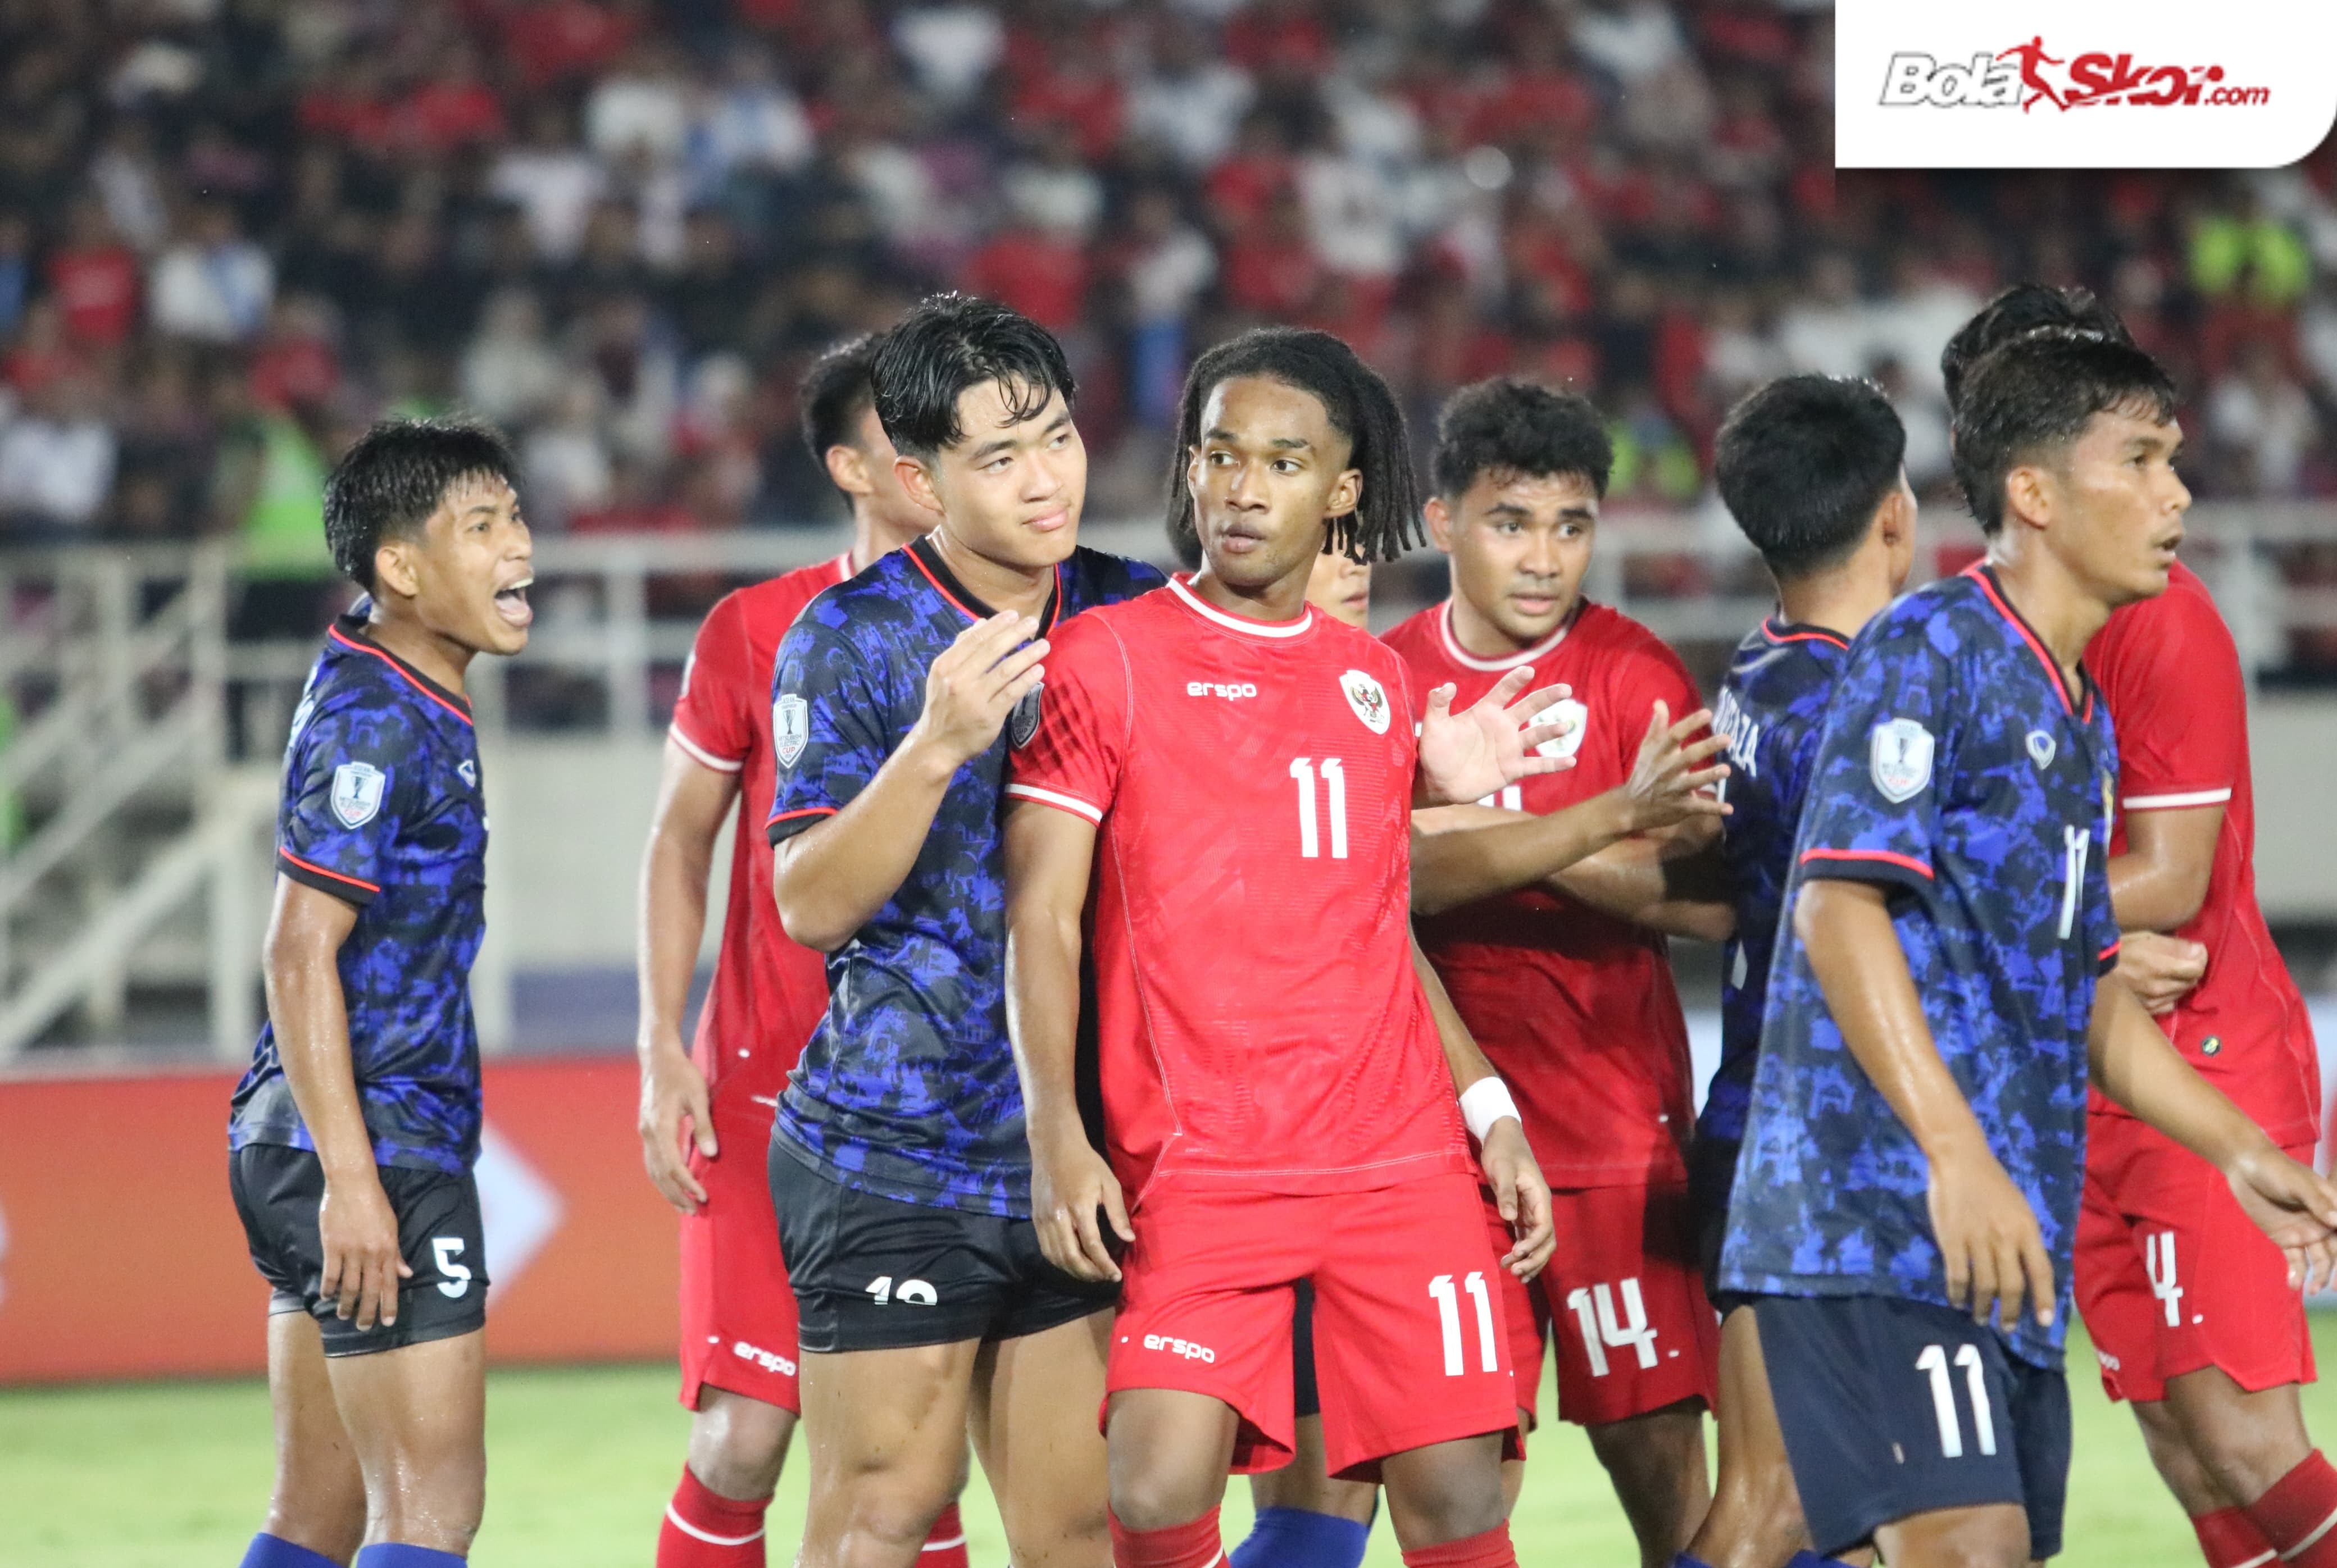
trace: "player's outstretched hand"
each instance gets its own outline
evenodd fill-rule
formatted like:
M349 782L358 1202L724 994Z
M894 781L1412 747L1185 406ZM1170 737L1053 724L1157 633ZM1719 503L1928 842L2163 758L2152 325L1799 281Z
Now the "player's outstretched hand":
M1629 802L1636 832L1650 832L1695 817L1726 815L1731 810L1711 789L1731 773L1726 764L1701 766L1726 745L1725 739L1714 734L1691 745L1688 737L1708 730L1712 714L1701 709L1672 725L1667 704L1659 700L1653 704L1649 726L1641 744L1631 775L1623 787Z
M1043 672L1041 663L1050 647L1044 639L1032 640L1038 624L1027 615L1006 611L976 623L960 634L929 667L924 706L912 740L922 738L954 767L987 751L1022 696L1040 684Z
M646 1170L662 1197L684 1215L694 1214L709 1197L704 1187L689 1168L688 1153L693 1140L699 1154L709 1161L719 1154L718 1141L711 1125L708 1086L703 1075L676 1040L650 1047L644 1055L638 1122ZM682 1130L685 1121L691 1130L687 1136Z
M1520 696L1533 676L1531 667L1521 667L1504 676L1479 702L1459 716L1450 710L1456 688L1449 683L1429 692L1418 742L1422 793L1416 803L1429 805L1471 803L1529 775L1561 771L1573 766L1572 758L1540 756L1533 748L1569 733L1575 721L1530 722L1571 695L1569 687L1559 684Z
M1516 1117L1502 1116L1489 1128L1480 1152L1481 1166L1502 1219L1509 1224L1515 1242L1501 1261L1521 1282L1532 1280L1546 1265L1554 1252L1555 1236L1551 1196Z
M337 1318L354 1321L360 1330L370 1329L377 1320L384 1327L396 1324L400 1281L413 1274L400 1252L397 1220L376 1172L368 1165L362 1172L338 1181L328 1176L318 1214L322 1257L319 1296L337 1299Z
M1118 1281L1122 1275L1102 1232L1106 1222L1123 1244L1134 1242L1122 1189L1106 1160L1080 1131L1048 1142L1045 1148L1033 1139L1032 1216L1042 1252L1052 1264L1076 1278L1091 1281Z
M2317 1292L2337 1280L2337 1185L2268 1144L2241 1157L2225 1172L2231 1189L2251 1220L2282 1248L2288 1259L2288 1282L2292 1288Z
M2007 1329L2016 1323L2026 1300L2040 1326L2052 1323L2057 1302L2052 1267L2031 1205L1984 1144L1977 1144L1931 1158L1927 1200L1933 1232L1943 1257L1947 1299L1952 1306L1970 1309L1976 1321L1985 1324L1993 1317Z
M2172 1011L2184 997L2201 981L2209 956L2204 944L2150 931L2123 932L2115 973L2152 1015L2162 1016Z

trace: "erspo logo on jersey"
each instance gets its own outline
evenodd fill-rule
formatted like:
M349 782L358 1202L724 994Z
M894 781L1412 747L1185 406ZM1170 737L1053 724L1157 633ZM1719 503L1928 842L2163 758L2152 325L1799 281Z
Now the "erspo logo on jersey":
M2241 168L2284 166L2312 151L2337 119L2337 75L2319 67L2337 47L2337 6L2297 6L2289 0L2225 0L2215 6L2139 7L2107 0L2065 0L2041 16L2033 0L1966 0L1950 12L1907 7L1898 0L1840 0L1836 9L1836 134L1838 167Z

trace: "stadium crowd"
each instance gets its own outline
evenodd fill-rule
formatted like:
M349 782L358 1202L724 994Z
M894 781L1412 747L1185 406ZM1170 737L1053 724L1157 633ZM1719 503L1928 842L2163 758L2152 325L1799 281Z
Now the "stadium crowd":
M0 0L0 540L242 533L254 573L320 578L316 492L330 459L376 414L463 404L514 433L538 527L582 531L721 529L827 520L832 502L795 439L795 382L812 354L942 283L1000 297L1061 333L1075 353L1101 515L1152 508L1177 383L1198 349L1262 320L1315 324L1352 340L1421 413L1462 383L1505 370L1575 385L1616 421L1618 502L1687 502L1705 491L1717 416L1742 390L1787 368L1874 375L1902 409L1917 486L1945 494L1947 432L1936 346L1990 290L2017 277L2086 282L2117 307L2186 391L2194 487L2209 497L2337 494L2337 151L2273 175L2117 176L2080 201L2067 176L1833 176L1830 5L1801 0ZM2291 575L2337 581L2336 543L2295 552Z

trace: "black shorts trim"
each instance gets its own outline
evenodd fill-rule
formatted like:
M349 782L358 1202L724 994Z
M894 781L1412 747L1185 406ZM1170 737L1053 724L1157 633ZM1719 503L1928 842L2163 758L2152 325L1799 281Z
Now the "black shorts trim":
M397 1322L362 1329L338 1316L337 1300L319 1295L323 1259L318 1216L324 1188L321 1163L313 1152L279 1144L252 1144L230 1154L230 1185L254 1264L272 1287L269 1314L304 1310L319 1324L327 1357L374 1354L476 1331L484 1324L489 1280L484 1258L483 1218L473 1175L395 1166L376 1167L399 1226L400 1251L414 1275L400 1283Z
M1026 1337L1111 1309L1118 1300L1118 1285L1079 1281L1045 1261L1031 1222L887 1198L837 1183L794 1158L775 1137L766 1161L783 1257L798 1307L798 1346L805 1354L828 1354Z
M2020 1505L2028 1514L2031 1561L2051 1557L2061 1548L2072 1435L2067 1380L2061 1370L2033 1366L2011 1355L1995 1332L1953 1309L1888 1296L1759 1297L1751 1298L1777 1415L1814 1543L1820 1554L1834 1555L1867 1542L1884 1525L1927 1511L1999 1505Z

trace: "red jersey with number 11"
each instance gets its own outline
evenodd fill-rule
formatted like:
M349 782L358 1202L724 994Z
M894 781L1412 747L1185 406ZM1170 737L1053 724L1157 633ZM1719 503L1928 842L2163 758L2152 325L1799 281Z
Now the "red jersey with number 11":
M1008 796L1075 813L1099 825L1092 945L1108 1151L1120 1181L1139 1201L1150 1185L1205 1183L1291 1195L1374 1189L1473 1167L1429 1004L1410 960L1409 817L1417 750L1403 663L1379 642L1311 609L1295 621L1262 624L1205 604L1181 580L1132 600L1089 611L1053 637L1037 730L1015 755Z
M758 1100L765 1115L774 1113L776 1096L828 1005L823 955L789 940L777 918L772 883L773 856L763 838L775 789L772 687L776 650L799 613L816 596L852 576L848 554L735 591L716 603L696 636L669 735L702 766L740 776L729 892L715 974L699 1018L692 1054L722 1109L739 1109Z

